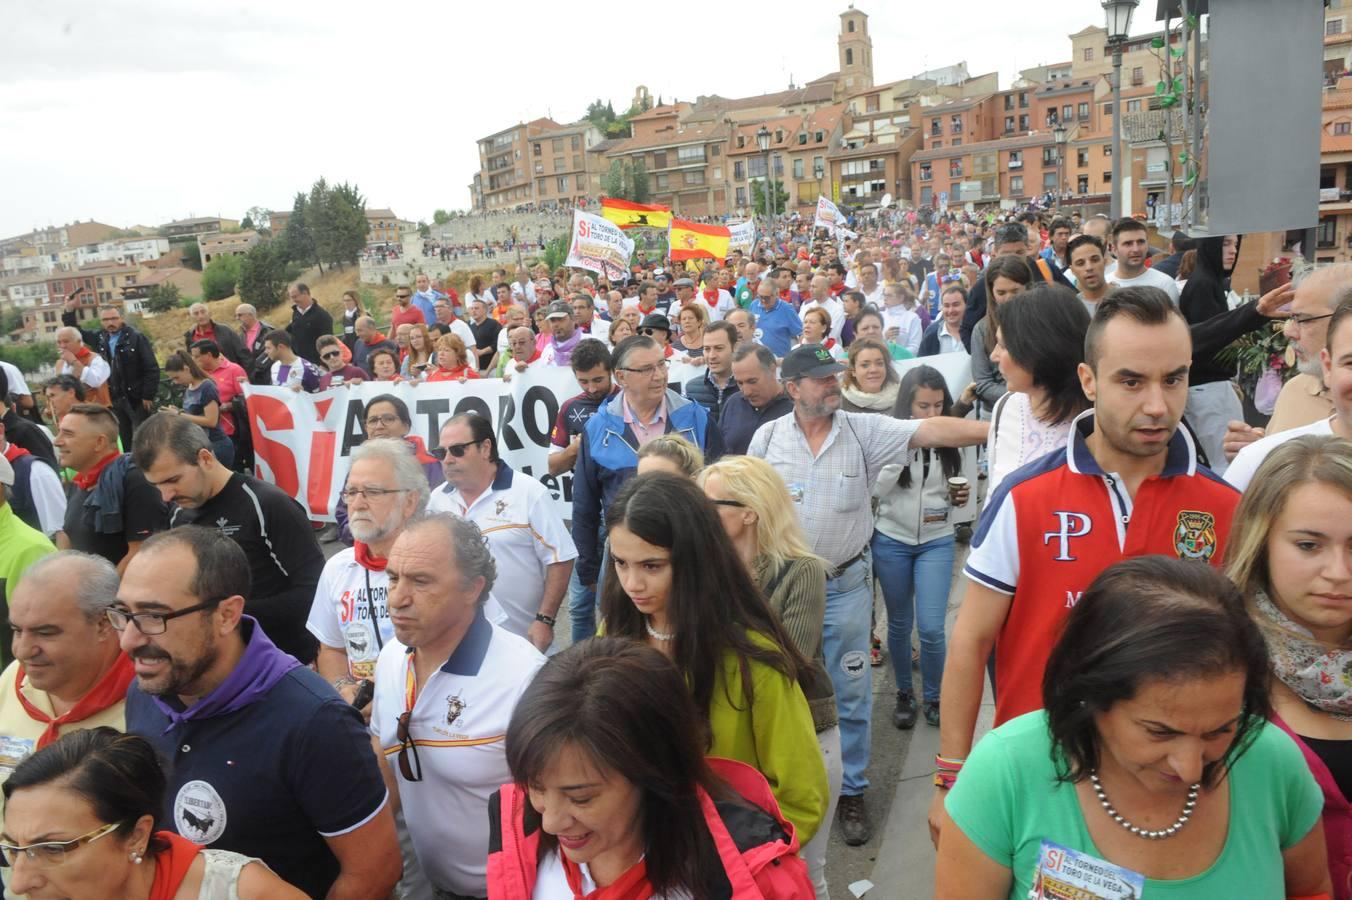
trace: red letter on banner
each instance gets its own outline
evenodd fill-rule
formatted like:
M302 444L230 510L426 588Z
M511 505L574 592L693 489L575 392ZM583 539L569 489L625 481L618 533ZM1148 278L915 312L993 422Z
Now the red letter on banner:
M299 479L295 458L290 448L263 435L260 425L272 431L290 431L295 427L291 413L286 404L274 398L253 393L246 399L255 453L258 460L267 464L278 487L290 496L295 497L299 491Z

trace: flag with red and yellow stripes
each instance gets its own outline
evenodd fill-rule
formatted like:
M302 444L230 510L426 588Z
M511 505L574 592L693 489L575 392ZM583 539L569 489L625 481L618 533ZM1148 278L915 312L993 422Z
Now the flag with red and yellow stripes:
M641 204L615 198L602 198L601 203L602 216L622 228L647 227L668 228L672 219L671 208L656 204Z
M676 218L672 218L668 238L670 259L674 261L700 258L725 259L728 255L731 236L729 228L722 226L702 224Z

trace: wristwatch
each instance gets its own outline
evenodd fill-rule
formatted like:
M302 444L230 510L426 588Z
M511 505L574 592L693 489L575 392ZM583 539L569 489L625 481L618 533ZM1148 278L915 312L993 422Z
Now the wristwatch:
M552 628L555 627L556 622L556 618L542 613L537 613L535 617L535 621L541 622Z
M337 678L332 681L332 685L336 691L345 686L356 685L360 683L357 680L345 675Z

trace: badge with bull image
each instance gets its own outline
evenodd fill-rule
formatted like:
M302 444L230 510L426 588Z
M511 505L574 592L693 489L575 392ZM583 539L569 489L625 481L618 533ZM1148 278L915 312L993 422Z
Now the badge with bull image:
M1214 516L1210 513L1199 511L1183 510L1178 513L1176 529L1174 534L1175 548L1179 558L1206 561L1211 559L1216 549L1217 539Z
M448 707L446 721L448 726L454 726L468 705L459 694L447 698Z
M208 845L219 839L226 829L227 814L224 802L212 785L205 781L193 780L184 784L176 795L173 806L174 821L179 834L198 844Z

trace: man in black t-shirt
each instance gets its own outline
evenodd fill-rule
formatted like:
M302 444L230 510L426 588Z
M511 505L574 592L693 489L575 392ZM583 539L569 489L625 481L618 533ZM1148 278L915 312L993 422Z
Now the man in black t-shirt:
M73 406L61 420L56 441L61 466L78 472L73 481L74 489L67 502L64 529L68 548L96 554L114 564L120 573L149 536L168 527L167 509L154 488L149 485L128 454L118 453L119 423L110 410L100 405L81 403Z
M301 505L275 486L227 469L216 460L201 428L177 416L157 412L136 433L132 455L150 485L171 505L170 528L196 524L214 528L241 546L249 561L253 588L245 611L258 620L265 633L280 649L305 663L314 661L318 644L305 626L325 559Z
M486 372L497 351L498 338L502 325L490 316L486 302L477 297L469 302L469 327L475 339L475 352L478 362L478 369Z

